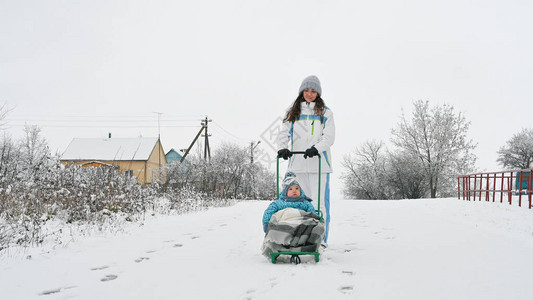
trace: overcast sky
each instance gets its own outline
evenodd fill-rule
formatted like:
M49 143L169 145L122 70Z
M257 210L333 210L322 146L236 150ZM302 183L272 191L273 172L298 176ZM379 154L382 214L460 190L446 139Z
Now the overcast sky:
M409 114L414 100L428 100L433 105L450 104L472 122L469 136L477 143L478 169L492 171L499 170L496 151L514 134L531 125L533 76L532 1L526 1L248 1L242 0L210 1L81 1L0 1L0 105L5 102L10 109L4 130L15 138L20 136L24 124L39 124L53 151L63 152L74 137L106 137L110 131L113 137L158 136L158 113L164 150L187 148L200 127L200 119L207 116L214 121L209 124L213 151L220 142L228 141L246 145L253 141L264 140L257 151L271 153L265 133L295 98L302 79L312 73L322 81L323 98L335 114L337 129L336 144L332 147L336 176L342 172L341 157L369 139L389 141L391 129L398 123L402 108Z

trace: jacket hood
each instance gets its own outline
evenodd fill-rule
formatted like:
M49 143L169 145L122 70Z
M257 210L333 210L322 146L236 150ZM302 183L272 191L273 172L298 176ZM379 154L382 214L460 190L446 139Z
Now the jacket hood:
M282 190L280 194L280 199L284 201L291 202L305 201L305 200L309 201L313 201L310 198L306 196L304 192L296 178L296 175L292 172L287 172L282 182ZM297 185L300 189L300 196L298 197L288 197L287 194L288 188L293 185Z

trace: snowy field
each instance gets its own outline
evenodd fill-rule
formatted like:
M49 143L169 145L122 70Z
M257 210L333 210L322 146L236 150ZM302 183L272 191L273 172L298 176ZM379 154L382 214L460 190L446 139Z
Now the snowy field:
M333 203L329 246L317 264L308 256L300 266L283 263L273 264L259 254L262 240L261 216L269 202L249 201L232 206L179 216L158 217L147 221L144 226L132 226L121 234L80 238L63 247L55 248L44 246L2 256L0 262L0 290L2 299L484 299L533 299L533 211L527 208L496 203L470 202L454 199L435 199L430 200L379 201L337 201Z

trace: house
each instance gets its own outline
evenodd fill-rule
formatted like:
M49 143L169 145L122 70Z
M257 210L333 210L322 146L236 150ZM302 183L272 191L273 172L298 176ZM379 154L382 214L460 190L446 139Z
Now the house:
M179 161L181 160L183 156L177 152L173 147L172 149L167 152L165 156L166 156L167 161L169 164L175 161Z
M181 161L183 157L182 155L178 153L175 149L172 148L172 149L167 152L166 156L168 164L175 162L179 163L180 167L179 169L181 173L181 174L185 174L189 171L191 167L191 163L187 160L184 160L182 163Z
M147 183L152 183L160 178L164 180L164 175L159 168L167 164L167 160L160 141L158 138L142 138L74 138L68 146L61 158L61 163L65 165L74 164L78 164L83 167L90 166L102 167L107 166L116 166L121 174L125 174L128 176L135 176L138 182L142 184Z

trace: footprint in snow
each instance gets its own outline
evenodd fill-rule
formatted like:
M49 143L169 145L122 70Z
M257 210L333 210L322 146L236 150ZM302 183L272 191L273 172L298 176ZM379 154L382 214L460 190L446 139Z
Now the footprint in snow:
M356 273L355 272L347 270L342 270L342 274L349 275L347 276L352 276Z
M116 275L106 275L105 277L100 280L103 282L105 282L114 280L118 278L118 276Z
M149 260L151 258L147 257L140 257L134 260L136 261L134 262L139 263L145 260Z
M363 249L356 246L358 244L356 243L345 244L345 248L339 250L339 252L345 253L349 253L355 250L363 250Z
M354 289L354 286L352 285L344 285L339 288L339 290L341 293L348 294L352 293ZM342 270L342 274L348 276L354 276L355 274L355 272L350 270Z
M349 294L353 292L354 288L354 286L347 285L345 286L341 286L339 289L339 291L345 294Z
M245 295L243 299L248 300L252 300L253 298L253 294L257 293L255 289L250 289L245 292Z
M176 248L183 247L183 244L177 243L172 246Z
M91 271L95 271L102 270L109 268L109 266L103 265L105 266L95 267L90 269Z
M272 288L278 285L277 279L278 280L276 277L271 278L269 279L271 288Z
M68 286L66 287L62 287L55 289L44 291L39 294L39 296L45 296L53 294L55 294L59 293L64 290L75 288L77 286Z

